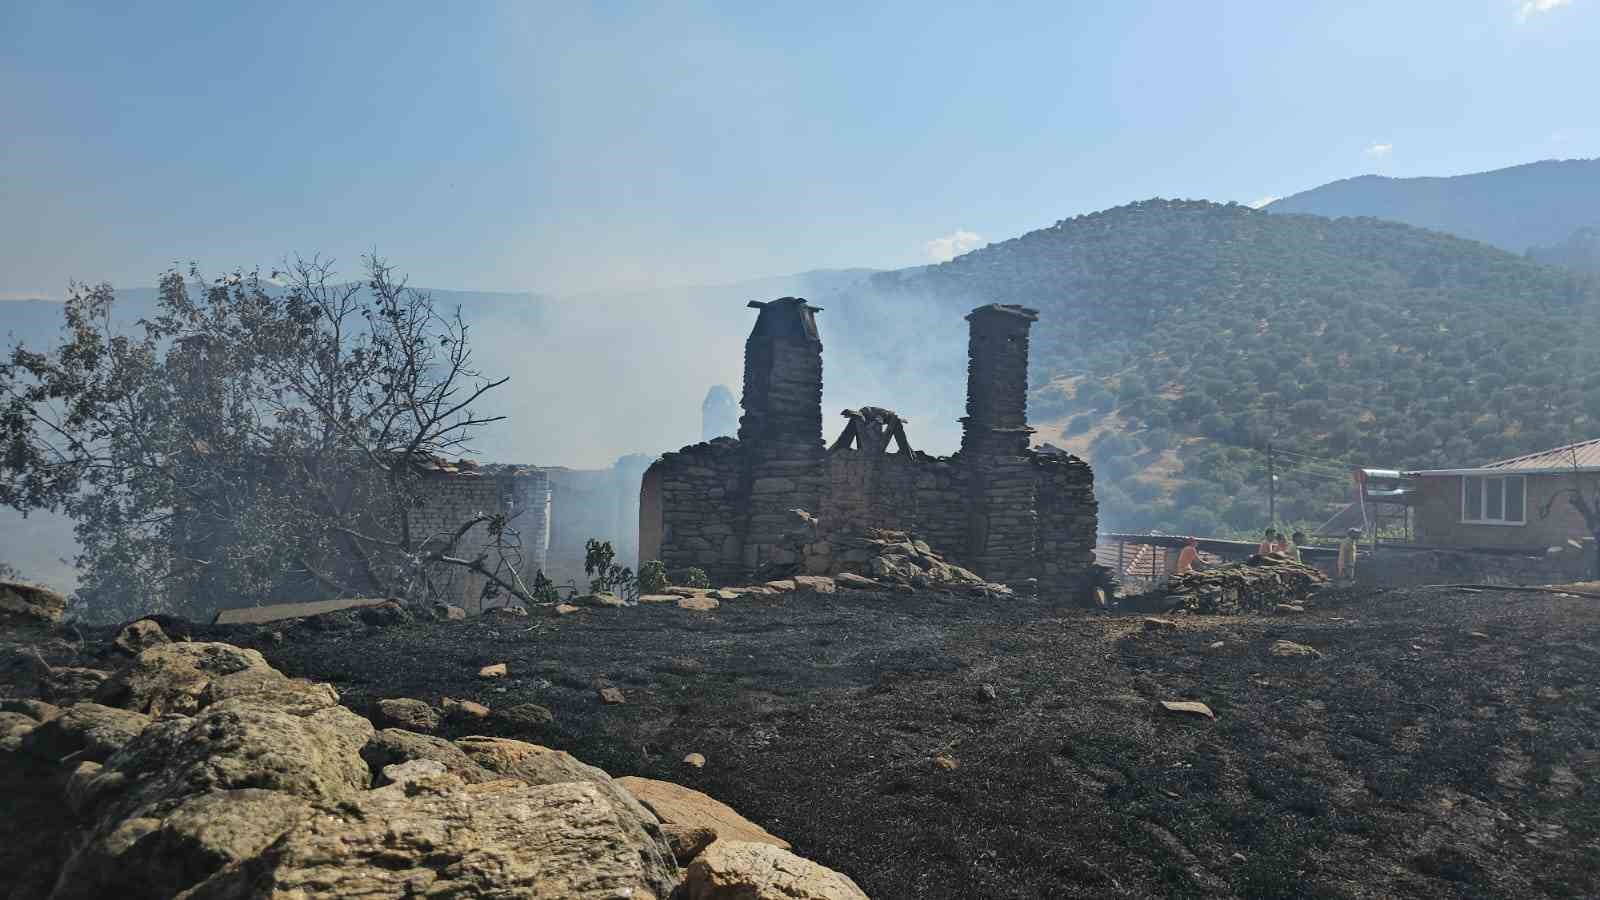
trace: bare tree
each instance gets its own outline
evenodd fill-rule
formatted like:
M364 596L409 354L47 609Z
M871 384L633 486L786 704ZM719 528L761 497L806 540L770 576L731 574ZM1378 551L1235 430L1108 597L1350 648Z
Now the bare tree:
M1596 479L1589 494L1585 493L1581 470L1578 460L1576 445L1570 448L1573 487L1556 490L1541 506L1539 512L1542 521L1550 516L1556 502L1563 498L1578 512L1595 543L1595 554L1591 562L1591 575L1600 579L1600 479Z
M461 311L439 312L428 294L412 289L384 261L372 256L363 283L341 282L325 260L297 260L265 280L252 271L206 280L194 266L161 277L158 312L124 333L112 321L112 287L74 285L66 305L64 341L46 353L15 346L0 373L0 501L20 509L59 508L76 519L84 600L109 617L153 608L185 613L309 593L393 596L421 600L437 596L441 569L475 570L497 591L526 600L515 528L488 510L440 533L415 533L420 480L438 457L463 453L480 428L502 418L477 411L484 398L508 379L486 377L475 368ZM488 532L487 550L464 554L463 537L479 526Z

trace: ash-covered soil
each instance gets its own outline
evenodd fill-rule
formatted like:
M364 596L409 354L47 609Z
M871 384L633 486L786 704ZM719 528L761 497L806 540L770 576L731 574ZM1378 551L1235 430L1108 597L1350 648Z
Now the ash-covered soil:
M496 710L531 702L552 710L553 724L449 724L452 736L488 730L561 748L614 773L669 779L710 793L794 844L797 852L850 875L875 898L1240 896L1247 897L1576 897L1600 894L1600 601L1522 593L1417 591L1335 597L1294 618L1171 616L1176 628L1147 628L1141 616L1065 611L1020 601L982 604L946 597L785 597L732 601L709 613L659 606L586 611L561 618L337 628L238 629L215 636L256 647L286 673L332 681L358 712L387 697L474 699ZM1215 712L1215 721L1162 711L1158 700L1201 700ZM1278 639L1315 647L1322 657L1274 657ZM479 679L478 667L505 661L509 679ZM619 687L627 702L607 706L597 696L599 687ZM680 762L691 751L708 757L703 770Z

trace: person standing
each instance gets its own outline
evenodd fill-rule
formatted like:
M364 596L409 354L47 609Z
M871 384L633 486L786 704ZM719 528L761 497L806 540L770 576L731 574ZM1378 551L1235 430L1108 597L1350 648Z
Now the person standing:
M1350 528L1339 546L1338 566L1337 571L1338 579L1343 583L1350 584L1354 583L1356 576L1356 563L1358 542L1361 536L1361 530L1357 528Z
M1196 537L1189 537L1186 543L1181 549L1174 566L1172 574L1177 575L1188 573L1196 568L1198 559L1198 542Z

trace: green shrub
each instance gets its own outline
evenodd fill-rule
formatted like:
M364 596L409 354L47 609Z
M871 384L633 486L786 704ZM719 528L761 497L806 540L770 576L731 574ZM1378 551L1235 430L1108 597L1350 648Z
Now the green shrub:
M707 588L711 587L709 578L707 574L703 569L696 567L691 567L686 570L684 577L685 586L693 588Z
M665 590L670 584L664 562L657 560L651 560L641 563L637 578L639 591L643 593L659 593Z

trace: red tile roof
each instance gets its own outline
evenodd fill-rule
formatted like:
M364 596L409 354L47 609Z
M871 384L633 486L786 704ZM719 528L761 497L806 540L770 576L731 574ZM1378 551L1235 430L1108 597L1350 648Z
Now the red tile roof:
M1600 467L1600 439L1593 439L1548 450L1507 459L1485 465L1485 469L1556 469L1576 465L1583 468Z

